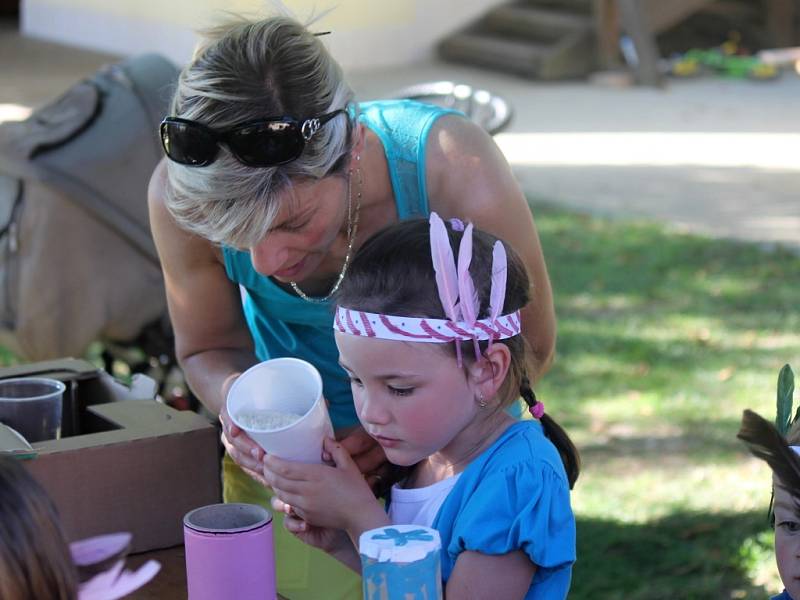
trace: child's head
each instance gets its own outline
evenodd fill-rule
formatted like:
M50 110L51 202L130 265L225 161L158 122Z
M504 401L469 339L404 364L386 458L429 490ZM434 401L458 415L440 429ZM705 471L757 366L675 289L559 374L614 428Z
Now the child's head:
M348 274L337 295L337 305L370 313L446 319L447 315L440 299L431 257L430 228L428 220L417 219L402 222L386 228L365 242L354 258ZM493 254L493 245L498 239L480 230L472 229L472 255L469 269L480 303L479 318L488 316ZM516 253L505 245L507 260L507 279L502 314L511 314L528 304L530 287L525 269ZM509 376L499 394L498 406L506 406L518 397L518 390L525 372L526 351L523 336L517 335L494 342L506 345L510 352ZM421 343L414 346L419 350L437 351L455 362L457 357L455 343ZM466 368L475 362L472 340L460 342L460 353ZM454 230L449 222L446 228L455 257L464 231ZM482 351L488 347L488 341L479 341Z
M800 489L785 485L773 471L773 478L775 537L775 552L777 565L782 582L792 598L800 599ZM790 446L800 446L800 419L793 425L787 436L787 440Z
M785 587L793 599L800 599L800 457L796 449L800 444L800 420L795 421L785 440L773 423L750 410L745 410L742 419L742 424L737 437L745 443L752 454L768 463L773 473L773 502L775 537L775 553L778 570Z
M800 598L800 498L791 494L787 489L779 485L774 485L774 502L773 506L775 522L774 541L776 561L782 582L792 598Z
M0 598L44 598L62 600L71 600L77 596L77 574L53 503L42 488L16 459L0 456Z
M432 259L432 235L436 246L436 215L432 215L430 226L427 220L409 220L390 226L369 239L358 251L337 294L337 305L357 313L339 314L336 338L342 362L353 378L355 406L364 425L382 443L392 463L411 464L420 459L393 436L418 440L415 450L429 449L428 455L441 448L432 447L469 427L489 427L521 393L530 406L538 406L526 377L528 357L525 341L520 333L519 311L528 303L530 284L525 267L515 252L486 232L450 223L439 229L454 256L450 261L454 265L471 254L468 270L474 287L476 328L484 331L479 340L462 335L459 342L453 342L452 306L446 308L436 273L443 271L442 261ZM565 459L571 484L577 476L577 453L565 433L545 415L543 425ZM381 316L410 317L407 330L435 325L429 342L415 341L423 335L390 336ZM359 329L344 322L349 316L360 323L358 312L371 313L385 332L375 337L348 334ZM471 320L463 316L455 322L466 332L463 322ZM457 303L463 311L465 295L462 291ZM389 326L407 324L393 317ZM462 238L471 235L471 244L462 245Z

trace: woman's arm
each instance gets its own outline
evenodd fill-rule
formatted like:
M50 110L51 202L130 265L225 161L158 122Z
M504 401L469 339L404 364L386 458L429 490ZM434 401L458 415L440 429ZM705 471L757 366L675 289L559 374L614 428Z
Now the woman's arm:
M534 359L533 372L529 374L533 382L548 369L555 351L556 323L551 287L543 254L534 220L527 202L505 158L488 133L463 117L445 116L437 120L427 143L427 180L430 208L444 217L456 217L473 222L476 226L499 237L512 246L525 263L532 284L531 301L522 313L523 334L531 347Z
M170 317L175 335L176 355L191 389L211 413L220 415L226 448L233 459L254 476L260 471L260 464L251 451L259 452L257 445L226 416L225 401L228 388L239 374L257 362L250 335L242 314L239 288L227 278L219 251L207 241L183 230L176 224L165 205L166 167L163 160L153 172L148 190L149 213L152 232L161 263Z
M446 600L489 600L506 599L511 600L524 598L529 589L537 567L523 551L516 551L501 555L489 555L465 550L458 556L452 573L446 585L445 596Z
M165 205L166 169L163 159L152 175L148 191L149 216L154 240L162 266L169 312L175 335L177 357L192 390L211 413L217 414L221 411L227 390L234 376L257 362L248 330L242 314L238 287L227 278L219 251L207 241L183 230L176 224Z

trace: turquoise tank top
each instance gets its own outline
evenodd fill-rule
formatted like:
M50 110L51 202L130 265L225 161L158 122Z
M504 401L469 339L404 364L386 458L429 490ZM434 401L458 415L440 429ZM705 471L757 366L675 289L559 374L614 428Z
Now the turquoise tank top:
M346 427L358 423L347 375L338 364L338 353L334 340L332 325L333 306L331 302L310 303L286 291L253 269L249 252L222 247L227 276L242 287L243 311L255 345L255 352L259 360L288 356L301 358L315 365L322 375L324 394L329 402L330 413L334 428ZM361 102L359 120L377 135L384 148L399 220L417 217L427 217L429 213L425 167L425 146L431 127L438 118L446 114L461 114L456 111L408 100Z

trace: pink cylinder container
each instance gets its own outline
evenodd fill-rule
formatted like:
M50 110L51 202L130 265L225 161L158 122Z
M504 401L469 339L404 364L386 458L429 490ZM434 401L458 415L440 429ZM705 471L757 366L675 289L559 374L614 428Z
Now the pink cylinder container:
M184 533L188 594L189 600L218 600L222 598L235 598L239 600L277 600L271 512L261 506L239 503L209 505L190 511L184 518Z

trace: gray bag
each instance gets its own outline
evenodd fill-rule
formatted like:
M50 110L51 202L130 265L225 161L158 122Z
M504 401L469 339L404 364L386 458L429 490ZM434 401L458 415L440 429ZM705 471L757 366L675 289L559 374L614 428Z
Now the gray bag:
M167 60L155 54L145 54L102 69L91 78L77 84L52 103L34 112L25 122L0 124L0 342L26 361L83 355L89 343L97 339L124 344L137 338L150 323L163 330L168 322L161 272L149 228L146 197L149 176L162 155L156 128L166 112L179 70Z

